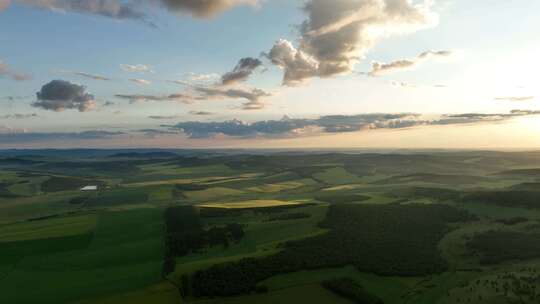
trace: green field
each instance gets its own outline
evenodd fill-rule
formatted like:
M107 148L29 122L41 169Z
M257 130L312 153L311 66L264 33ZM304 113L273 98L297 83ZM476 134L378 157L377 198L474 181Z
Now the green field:
M218 202L212 203L201 204L197 206L208 208L215 208L234 209L257 208L265 208L269 207L284 206L295 205L302 204L299 202L290 201L270 200L250 200L248 201L233 202L221 203Z
M41 239L21 240L0 243L0 248L9 255L11 250L16 257L9 262L11 268L3 274L1 289L3 298L10 303L35 303L36 299L41 303L64 303L79 299L141 288L150 284L159 282L163 252L163 230L160 211L145 210L143 211L111 212L100 212L94 229L89 232L80 231L81 234L60 237L44 234ZM65 225L58 228L58 220L47 220L57 228L44 232L57 235L62 228L67 235L73 233L72 229L82 228ZM74 220L88 221L88 219L77 216ZM27 286L34 286L30 290ZM3 257L2 261L9 260Z
M420 154L305 153L225 154L206 154L200 157L169 156L164 158L127 157L57 157L17 156L23 161L0 162L0 303L98 304L141 303L350 303L354 301L326 288L323 282L345 278L388 304L515 303L537 303L540 298L540 248L533 243L540 234L540 177L537 164L539 153L453 152L432 152ZM177 207L193 212L184 222L167 220L166 213ZM199 288L209 281L224 285L214 296L202 295ZM82 193L78 188L89 183L102 185L99 191ZM230 284L244 284L252 287L235 289ZM216 282L216 276L228 279Z

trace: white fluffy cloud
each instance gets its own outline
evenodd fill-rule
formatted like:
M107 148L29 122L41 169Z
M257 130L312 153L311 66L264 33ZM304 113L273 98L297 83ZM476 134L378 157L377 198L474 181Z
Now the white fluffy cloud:
M296 85L312 77L328 77L351 72L354 66L380 39L393 35L411 33L436 25L438 17L431 9L431 1L426 0L422 2L407 0L309 0L303 8L308 17L300 27L300 37L298 47L285 40L279 40L265 56L284 71L283 85Z
M284 71L283 84L288 85L295 85L301 83L303 80L317 75L319 68L319 61L302 51L295 48L292 43L284 39L280 39L265 56L274 64Z

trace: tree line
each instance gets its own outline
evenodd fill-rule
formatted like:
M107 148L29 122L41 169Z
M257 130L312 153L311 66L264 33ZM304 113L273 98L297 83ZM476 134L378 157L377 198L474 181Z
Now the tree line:
M243 238L245 233L242 225L235 223L231 223L221 227L212 227L205 230L196 209L191 206L174 206L166 209L164 213L166 228L165 244L166 250L163 267L163 274L167 275L173 272L175 268L175 258L187 255L191 253L198 252L206 248L221 245L228 247L231 242L238 242Z
M339 267L352 264L360 271L391 276L420 276L444 272L448 268L436 245L449 229L447 224L473 219L468 213L446 205L389 205L385 206L350 204L330 205L326 218L319 226L329 229L329 233L296 241L288 242L283 245L283 250L273 255L261 258L248 258L233 262L218 264L195 273L192 278L193 296L232 296L256 291L257 284L266 279L279 274L331 267Z

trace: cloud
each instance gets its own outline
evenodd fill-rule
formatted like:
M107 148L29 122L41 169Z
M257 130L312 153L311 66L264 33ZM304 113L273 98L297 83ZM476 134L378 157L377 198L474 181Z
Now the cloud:
M122 132L115 132L99 130L95 130L80 132L29 132L25 130L6 130L2 131L0 128L0 142L4 144L45 142L56 140L92 140L113 138L117 136L126 135Z
M511 114L521 116L536 115L540 115L540 110L522 110L516 109L511 111Z
M39 116L35 113L27 114L14 113L16 114L9 114L0 116L0 119L22 119L35 118Z
M415 84L401 81L392 81L391 84L393 86L398 87L413 88L418 87Z
M143 22L150 26L155 27L154 23L150 21L147 12L151 11L152 7L159 6L175 13L185 13L197 18L211 18L219 14L236 6L245 5L249 5L254 6L258 4L259 0L15 0L12 2L17 2L29 6L59 12L73 12L77 13L97 15L119 20L134 20ZM11 1L9 0L0 0L0 11L8 7Z
M194 89L197 93L201 94L200 98L215 99L222 99L226 98L237 99L246 99L251 102L257 102L260 98L265 97L271 96L271 94L264 91L265 90L255 88L253 89L243 89L241 88L223 89L215 87L194 87Z
M186 75L186 79L182 80L169 80L169 82L182 85L184 86L203 85L208 84L217 80L221 78L221 76L220 75L215 73L205 74L191 73L187 73Z
M509 96L507 97L496 97L495 100L500 101L517 101L515 102L523 101L527 101L534 100L535 98L535 96Z
M292 119L286 116L280 120L271 120L249 123L238 120L233 120L222 122L186 122L175 124L172 128L180 130L192 138L199 138L212 137L218 135L222 135L242 137L265 136L278 136L291 135L303 133L302 130L310 128L318 130L328 133L337 133L358 131L364 128L369 128L377 125L382 126L382 122L387 123L393 120L397 120L409 117L414 117L414 114L361 114L363 115L345 116L341 115L329 116L323 116L317 119Z
M423 59L437 57L448 57L453 55L453 51L446 50L436 51L430 50L422 53L417 57Z
M103 76L95 75L83 72L73 72L74 75L76 75L91 79L96 80L105 81L109 81L112 79Z
M175 115L168 115L164 116L162 115L158 115L148 116L148 118L156 120L170 120L182 118L183 116L179 114Z
M104 0L17 0L17 2L26 5L48 10L64 12L71 12L97 15L120 20L136 20L144 22L151 25L154 25L147 20L146 14L135 5L136 1Z
M86 92L86 87L68 82L63 80L53 80L42 87L40 91L36 93L37 101L32 104L34 107L60 112L69 109L76 109L81 112L90 111L96 107L94 96Z
M308 0L303 9L308 18L300 25L300 37L298 47L286 40L278 40L271 50L264 54L272 63L284 70L283 85L297 85L312 77L329 77L352 72L354 66L380 39L393 35L411 33L430 27L436 24L438 16L431 10L431 1L426 0L421 3L414 3L408 0Z
M1 60L0 61L0 77L5 76L12 79L12 80L19 81L23 81L30 80L31 76L25 73L24 73L11 69L9 65Z
M112 80L110 78L99 75L92 74L90 73L73 71L65 70L59 70L57 71L58 73L69 74L79 76L90 79L95 80L104 81L108 81Z
M416 57L411 59L404 59L395 61L387 63L372 62L372 70L367 74L373 77L401 70L409 69L419 65L427 60L434 58L441 57L448 57L452 55L452 51L427 51L422 53Z
M214 113L206 111L190 111L189 114L198 116L202 116L213 115Z
M266 104L260 101L248 101L250 102L243 103L240 109L245 110L261 110L265 108L266 106Z
M0 12L5 9L10 5L10 0L0 0Z
M219 78L220 77L219 75L215 73L205 74L190 73L188 74L188 78L190 81L197 82L203 82L212 81Z
M345 115L336 115L324 116L314 121L316 126L323 128L324 132L331 133L341 133L358 131L364 129L393 128L399 128L408 127L415 125L423 124L424 120L420 118L420 114L408 113L393 114L379 113L373 114Z
M216 74L198 74L190 73L189 80L171 80L169 82L186 86L185 94L191 96L193 100L202 101L209 100L232 99L243 99L248 100L239 108L246 110L256 110L263 109L265 105L260 99L271 96L271 94L261 89L255 88L247 88L238 84L246 80L258 67L262 66L262 62L257 58L246 57L241 59L232 71L227 73L222 76L216 75L222 80L219 82L207 84L203 82L208 82L215 79Z
M201 100L224 99L230 98L231 99L244 99L248 100L239 107L244 110L259 110L264 108L265 104L261 100L262 98L271 96L271 94L264 91L264 90L256 88L252 89L234 88L228 89L224 89L216 87L192 87L198 94L197 99Z
M129 79L129 81L133 82L139 85L150 85L151 83L152 82L144 79Z
M475 123L490 122L495 122L504 121L513 118L523 116L539 115L540 111L528 110L513 110L509 113L474 113L454 114L450 114L444 115L439 119L430 123L436 125L461 124Z
M246 57L241 59L232 71L225 74L221 77L222 83L224 85L229 85L234 84L240 82L246 81L251 74L259 67L262 65L262 61L256 58Z
M280 134L288 132L293 128L289 123L281 121L265 121L253 123L248 123L237 120L229 120L231 121L217 122L195 122L197 121L178 123L173 128L181 131L191 138L206 138L221 134L231 136L238 136L242 137L255 136L259 134Z
M161 135L167 135L174 134L178 134L178 131L174 130L170 130L154 129L140 129L142 130L137 130L137 133L142 133L144 136L153 138L154 137Z
M168 9L174 12L191 14L192 16L200 18L210 18L215 16L236 6L243 5L256 5L258 2L258 0L161 0L162 4Z
M130 72L140 72L138 73L152 72L152 68L150 66L142 64L137 64L133 65L127 64L121 64L120 67L123 71Z
M205 74L191 73L187 73L185 79L177 80L168 80L168 82L181 85L184 86L192 86L211 85L212 83L216 84L216 81L221 79L220 75L215 73Z
M189 95L181 94L157 95L152 95L134 94L128 95L130 94L116 94L115 96L116 98L129 100L130 103L147 102L170 101L175 101L185 103L193 103L193 97Z
M282 69L284 71L283 84L290 86L301 84L305 79L316 76L318 74L319 66L319 61L301 50L297 50L289 41L283 39L279 39L272 48L269 53L262 54L267 58L275 65Z
M241 88L223 88L216 85L214 86L202 86L190 85L188 90L186 90L182 93L163 95L126 94L119 94L115 95L116 98L129 100L131 103L142 102L175 101L186 103L192 103L196 101L218 100L227 99L244 99L248 101L243 104L242 108L249 109L262 109L264 106L261 99L272 95L263 90L255 88L251 89Z
M413 113L391 114L384 113L349 115L330 115L312 119L293 119L286 116L280 120L272 120L252 122L244 122L236 119L222 122L207 122L195 121L181 122L170 127L174 129L179 130L191 138L208 138L220 135L235 137L273 137L294 136L327 133L344 133L375 129L401 129L419 126L454 125L465 124L471 124L502 121L521 116L540 115L540 111L524 110L515 110L510 113L498 114L467 113L463 114L447 114L436 117L427 117L423 115Z

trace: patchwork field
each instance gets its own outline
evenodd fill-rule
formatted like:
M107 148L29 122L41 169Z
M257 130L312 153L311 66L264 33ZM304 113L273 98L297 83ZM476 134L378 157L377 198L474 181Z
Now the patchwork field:
M16 155L0 159L0 303L102 304L123 303L324 303L450 304L455 303L538 303L540 296L540 248L537 243L540 233L540 153L454 152L430 152L402 154L322 153L206 153L202 156L184 156L178 151L154 154L113 152L109 155L64 151L61 156L51 157L49 152ZM80 187L97 184L97 191L81 192Z

